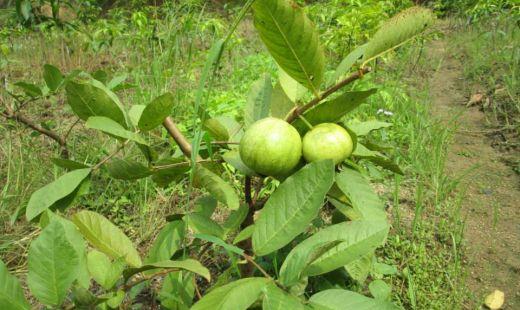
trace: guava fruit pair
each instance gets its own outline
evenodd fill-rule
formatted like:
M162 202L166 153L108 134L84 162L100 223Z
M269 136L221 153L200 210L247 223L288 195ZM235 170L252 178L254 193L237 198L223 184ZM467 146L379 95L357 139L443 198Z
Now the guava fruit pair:
M336 165L342 162L353 152L353 142L347 131L339 125L332 123L323 123L313 127L303 138L303 142L297 130L284 120L269 117L260 120L251 125L241 139L239 148L240 156L245 165L262 175L273 176L285 176L291 173L300 161L302 154L307 162L311 162L324 159L332 159Z

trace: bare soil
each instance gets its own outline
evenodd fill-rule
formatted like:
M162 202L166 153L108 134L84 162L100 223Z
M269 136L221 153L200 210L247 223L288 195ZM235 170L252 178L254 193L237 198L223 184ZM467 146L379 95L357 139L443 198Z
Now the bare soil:
M463 64L454 57L447 43L449 38L433 41L429 47L429 56L433 60L440 60L440 66L431 79L430 89L433 102L433 113L448 125L456 124L456 131L452 143L449 147L445 172L456 178L467 173L461 182L461 188L467 190L462 205L462 214L465 225L464 263L468 272L467 283L479 304L466 306L474 309L480 306L486 295L497 289L505 292L505 303L502 309L520 309L520 177L504 161L504 154L492 146L494 141L489 135L490 128L486 126L485 115L477 105L468 107L468 91L463 88L462 77Z

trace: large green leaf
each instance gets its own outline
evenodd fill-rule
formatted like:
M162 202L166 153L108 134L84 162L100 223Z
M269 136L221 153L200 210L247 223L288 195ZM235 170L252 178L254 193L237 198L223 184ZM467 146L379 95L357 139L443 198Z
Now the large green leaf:
M50 207L56 202L74 192L76 189L91 172L91 168L86 168L84 169L80 169L69 172L63 175L53 182L39 189L32 194L26 209L26 214L27 220L31 220Z
M371 220L375 220L386 219L386 214L384 210L384 205L372 188L370 184L365 177L358 172L352 169L345 169L336 175L336 183L339 188L349 199L353 207L364 219Z
M208 282L211 280L211 276L209 270L205 267L198 261L193 259L186 259L181 261L176 261L168 260L146 264L138 268L131 268L124 271L124 275L125 279L129 279L133 275L140 272L156 269L161 269L184 270L192 272L201 276L205 278Z
M156 98L145 107L139 119L138 124L139 128L144 131L148 131L153 129L162 124L164 120L170 115L172 108L174 104L174 96L170 93L166 93Z
M106 133L119 138L131 140L143 145L148 145L148 143L137 133L127 130L117 122L107 117L101 116L93 116L89 117L85 125L88 128L99 130Z
M284 71L281 68L279 71L279 81L282 88L287 96L291 101L295 103L299 103L302 98L307 94L308 90L302 85L295 80Z
M47 86L50 90L54 92L55 91L60 87L63 82L64 79L62 74L59 69L54 66L49 64L45 64L43 67L43 77L45 81Z
M271 99L272 89L271 78L269 74L266 74L260 79L253 83L248 95L244 111L244 118L245 126L248 127L255 122L261 119L269 116L270 105Z
M101 252L96 250L93 250L88 253L87 258L87 264L89 273L91 274L94 280L106 290L110 290L116 283L122 275L125 265L124 260L121 258L116 260L112 263L108 256Z
M407 9L399 13L381 25L380 29L374 34L373 38L369 41L364 54L363 61L366 62L381 54L398 46L422 32L433 20L434 17L430 9L415 6Z
M117 96L100 82L90 78L79 78L73 81L69 81L66 85L66 89L67 101L76 115L80 118L85 121L92 116L103 116L111 119L127 129L128 125L124 109Z
M30 245L28 259L28 274L27 279L30 290L37 299L44 304L50 306L58 306L65 299L68 289L76 278L78 272L79 260L75 248L67 239L65 230L61 224L57 221L52 221Z
M114 159L106 165L108 172L112 178L126 180L134 180L144 178L150 176L153 172L149 168L138 162L133 161L128 159Z
M72 217L72 221L76 224L83 236L96 248L114 259L121 257L124 257L127 264L133 267L138 267L142 265L141 260L137 251L128 237L116 226L103 216L94 212L85 210L77 213Z
M282 119L284 119L291 109L295 107L295 103L290 99L282 88L281 84L277 83L274 88L272 92L271 99L271 105L270 109L271 113L271 116Z
M376 120L370 120L364 122L347 124L348 128L354 132L357 136L363 136L368 135L371 131L389 127L392 126L392 123L384 122Z
M310 124L315 125L328 122L336 122L342 118L342 117L356 108L364 102L366 98L375 93L377 89L371 89L366 91L358 91L346 92L339 96L331 100L322 103L304 113L304 117ZM293 122L293 126L297 128L300 132L304 132L307 130L307 126L299 118Z
M196 233L206 234L216 236L220 238L224 236L225 231L220 225L211 219L200 214L196 213L192 213L185 216L183 219L187 223L189 228L193 230Z
M230 185L217 175L208 169L207 169L200 165L197 165L195 169L194 182L194 186L200 187L205 189L215 198L220 202L226 205L231 209L234 210L238 209L239 205L239 200L238 196L231 185Z
M264 287L268 284L270 280L265 278L244 278L215 289L210 292L197 302L190 310L245 310L255 302L260 296Z
M324 51L319 42L319 35L313 24L307 17L301 8L296 5L293 1L285 0L258 0L253 4L254 14L254 24L260 36L270 53L281 68L293 78L316 94L318 91L323 78L325 63Z
M151 247L145 260L145 263L149 263L166 260L170 259L175 252L181 249L183 240L185 235L185 222L178 220L176 221L168 222L160 231Z
M284 246L307 228L310 223L317 215L326 195L333 183L334 179L334 166L331 160L312 162L285 180L272 195L267 202L261 212L255 224L255 228L252 238L254 251L258 255L266 255Z
M301 310L305 309L305 307L298 298L284 291L278 287L274 283L270 283L264 287L264 295L262 303L262 310Z
M350 72L352 67L358 59L360 59L363 55L366 49L367 45L368 44L364 44L364 45L359 46L356 48L345 57L337 67L333 77L332 80L333 83L344 77L346 74Z
M17 278L9 273L7 268L0 258L0 309L19 310L28 310L31 308L30 305L25 298L23 290Z
M395 310L400 308L391 303L384 301L373 299L354 292L340 289L330 289L328 290L322 291L312 296L309 300L313 306L315 304L331 310L342 310L346 309L367 310Z

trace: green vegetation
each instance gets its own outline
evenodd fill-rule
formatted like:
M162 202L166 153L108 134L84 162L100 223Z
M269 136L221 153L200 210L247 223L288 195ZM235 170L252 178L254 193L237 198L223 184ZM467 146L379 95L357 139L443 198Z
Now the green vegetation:
M150 6L137 2L108 9L91 0L80 6L50 6L50 17L39 4L20 0L0 13L0 81L0 112L5 120L0 123L0 282L9 284L9 300L0 284L0 308L26 309L31 305L98 305L104 309L160 306L172 309L212 309L259 307L296 309L304 304L340 309L349 302L364 302L368 306L413 309L461 308L476 301L466 287L463 259L464 220L460 214L464 192L459 180L446 176L446 151L455 129L432 118L429 84L419 78L433 74L440 64L424 57L424 42L442 34L429 29L425 36L417 37L422 27L402 27L395 37L390 26L400 20L423 25L430 20L429 10L414 11L407 17L394 19L375 34L385 20L414 4L410 1L370 1L335 0L311 3L304 10L317 27L287 1L267 0L253 3L254 14L245 10L251 3L211 4L196 0ZM509 1L497 7L489 0L455 6L445 0L430 4L439 16L463 13L473 21L453 42L454 49L469 60L464 73L470 83L479 83L493 100L487 108L496 125L517 137L520 111L517 77L519 56L517 22L507 15L518 10ZM335 123L352 140L336 171L330 161L300 162L301 146L294 148L312 125L316 131L324 123ZM264 141L274 126L256 128L269 115L292 123L290 137L274 147ZM294 37L283 38L273 25L290 17L298 27L289 31ZM299 156L286 165L271 152L275 147L287 152L280 157ZM63 268L56 268L53 257L69 258ZM494 50L496 40L512 42L506 49ZM350 77L355 78L333 92L326 92ZM288 177L284 180L260 178L258 174ZM283 16L273 17L272 6L279 5ZM489 18L498 26L485 32ZM152 282L152 276L161 279L159 287ZM47 275L60 274L52 283ZM51 293L40 287L55 287ZM254 145L241 154L247 143Z

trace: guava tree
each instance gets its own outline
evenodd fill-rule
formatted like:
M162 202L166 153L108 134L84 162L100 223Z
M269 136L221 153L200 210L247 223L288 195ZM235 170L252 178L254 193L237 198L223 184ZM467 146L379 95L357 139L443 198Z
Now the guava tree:
M97 130L115 139L118 145L113 152L91 165L65 158L53 159L53 163L69 171L32 194L25 210L26 219L41 227L41 234L29 245L27 286L38 301L50 307L83 308L128 308L137 294L155 277L163 280L154 294L165 309L243 309L260 306L264 309L392 309L397 307L390 302L391 288L380 278L394 269L377 261L376 249L384 244L390 227L383 203L373 191L358 162L368 160L385 169L401 174L400 168L380 152L382 148L365 138L370 132L389 125L381 122L365 122L349 127L345 125L345 116L378 90L344 88L371 71L369 65L372 60L410 40L424 29L433 17L427 9L414 7L402 12L385 23L369 42L351 52L332 72L328 72L324 52L313 24L292 0L258 0L246 2L226 37L214 43L202 72L195 98L197 121L190 125L191 133L182 132L170 114L175 101L171 93L162 94L146 105L132 105L128 111L115 94L122 81L110 82L82 71L74 71L65 76L55 67L46 64L44 88L26 82L17 84L26 94L16 95L18 103L64 92L67 104L86 128ZM127 236L104 216L88 210L78 211L67 219L65 209L76 205L79 197L87 194L95 175L104 176L99 170L105 170L111 178L130 181L149 177L160 187L186 179L189 194L195 186L208 194L189 202L182 213L169 215L146 256L142 257ZM227 42L237 25L251 8L257 33L280 68L275 86L270 76L266 75L253 83L241 120L211 114L205 108L212 89L213 79ZM0 309L30 309L18 280L0 263ZM178 152L163 155L154 140L166 141L159 135L144 135L149 132L162 130L176 142ZM347 281L365 285L368 279L372 298L346 289ZM207 254L216 256L225 255L231 263L223 268L200 258ZM2 110L5 117L19 121L21 103ZM142 161L126 158L121 154L133 144L142 155ZM224 221L216 221L212 216L217 209L228 214ZM233 173L233 177L223 177L224 171ZM243 182L238 191L237 180Z

